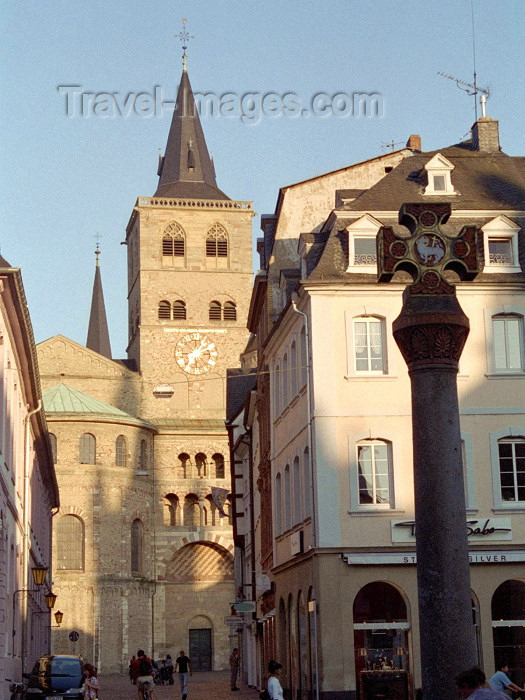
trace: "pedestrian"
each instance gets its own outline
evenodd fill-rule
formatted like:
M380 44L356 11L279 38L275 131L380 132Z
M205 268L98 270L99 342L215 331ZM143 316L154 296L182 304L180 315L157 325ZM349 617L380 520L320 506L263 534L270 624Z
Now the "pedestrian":
M144 686L149 692L151 700L154 698L154 689L153 668L151 659L146 656L144 651L141 648L137 653L138 658L133 661L131 672L137 686L138 696L138 700L143 700L143 695L142 690Z
M83 696L84 700L95 700L98 696L99 681L96 676L96 669L90 664L85 663L83 667L83 674L84 678L83 689Z
M231 671L231 691L238 691L239 689L236 685L240 661L240 656L238 648L234 648L229 658L229 662Z
M136 659L136 657L137 656L133 655L129 663L129 668L128 666L130 680L132 684L135 684L136 681L135 680L133 677L132 668L134 663Z
M282 665L271 659L268 665L268 670L270 674L267 685L267 689L271 700L284 700L283 690L279 678L282 667Z
M463 698L470 698L470 700L509 700L508 696L502 692L485 687L486 678L484 673L479 667L475 667L456 675L455 680L458 689L459 697Z
M171 655L168 654L166 657L166 667L169 685L173 685L174 683L173 674L174 670L173 663Z
M525 689L512 682L508 676L509 668L508 663L504 662L496 665L496 672L489 680L490 685L494 690L498 690L504 693L517 692L525 692Z
M186 656L184 651L182 649L179 653L179 656L176 660L175 667L179 675L179 679L182 695L182 700L186 700L188 693L188 682L189 678L192 674L190 663L190 659Z

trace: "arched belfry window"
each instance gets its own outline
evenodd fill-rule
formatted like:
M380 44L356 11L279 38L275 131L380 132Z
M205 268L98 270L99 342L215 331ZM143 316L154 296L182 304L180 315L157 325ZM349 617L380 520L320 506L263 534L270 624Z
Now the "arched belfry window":
M162 251L163 261L167 264L175 265L176 259L183 260L185 256L185 233L181 226L175 222L172 222L165 228L162 240Z
M185 302L181 300L178 300L173 303L173 320L186 320L186 306Z
M226 322L226 320L235 321L236 319L236 305L232 302L228 301L224 303L223 312L223 317Z
M220 302L216 301L211 301L209 307L209 320L221 320L222 310Z
M169 301L162 300L164 301L159 302L158 311L158 318L162 320L170 320L171 316L171 305Z
M228 254L228 237L225 229L221 224L217 223L209 229L206 238L206 257L227 258Z

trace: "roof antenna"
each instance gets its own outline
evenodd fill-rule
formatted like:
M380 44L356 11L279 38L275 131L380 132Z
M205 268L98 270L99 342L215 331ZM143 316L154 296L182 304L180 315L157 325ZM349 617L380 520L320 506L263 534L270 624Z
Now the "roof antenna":
M183 45L183 57L182 55L183 63L183 71L186 72L187 70L186 52L188 40L195 38L187 32L186 27L187 19L183 17L182 23L183 27L181 32L174 37L178 37L181 41Z
M396 141L393 139L389 142L381 142L381 146L382 150L386 152L386 151L391 150L389 151L394 152L396 146L402 145L403 141Z
M455 81L458 88L465 91L469 96L474 96L475 116L475 122L478 118L477 105L477 95L481 94L480 101L482 114L482 118L486 116L485 109L487 99L490 95L490 92L488 88L482 88L477 85L476 60L475 32L474 21L474 11L473 0L471 1L472 42L473 52L473 82L472 84L450 75L443 72L438 72L439 75Z

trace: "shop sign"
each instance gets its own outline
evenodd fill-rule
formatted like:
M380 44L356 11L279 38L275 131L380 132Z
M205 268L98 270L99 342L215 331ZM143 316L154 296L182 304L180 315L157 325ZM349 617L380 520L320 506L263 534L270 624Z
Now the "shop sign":
M342 555L348 565L413 565L417 564L416 552L393 552L391 553L381 552L375 553L349 553ZM513 551L473 551L469 552L469 560L471 564L507 564L512 563L525 562L525 550L515 550Z
M466 521L466 524L469 541L483 541L483 542L495 540L500 541L512 540L511 518L473 518ZM411 543L415 542L416 536L416 528L414 520L393 520L391 523L392 543Z
M237 616L226 616L224 620L226 625L233 626L242 626L244 621L243 617Z

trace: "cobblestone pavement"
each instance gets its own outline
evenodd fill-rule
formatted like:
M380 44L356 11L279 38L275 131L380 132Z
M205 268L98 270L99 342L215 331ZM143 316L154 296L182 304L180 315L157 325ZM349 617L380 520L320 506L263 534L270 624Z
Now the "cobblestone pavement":
M230 675L229 671L203 672L196 672L189 678L189 687L188 700L258 700L260 694L256 689L250 688L239 678L237 684L240 691L230 691ZM105 676L101 674L99 678L100 684L99 700L137 700L138 695L136 686L131 684L128 676L120 675ZM171 686L167 685L155 685L154 700L181 700L179 681L175 673L175 684Z

